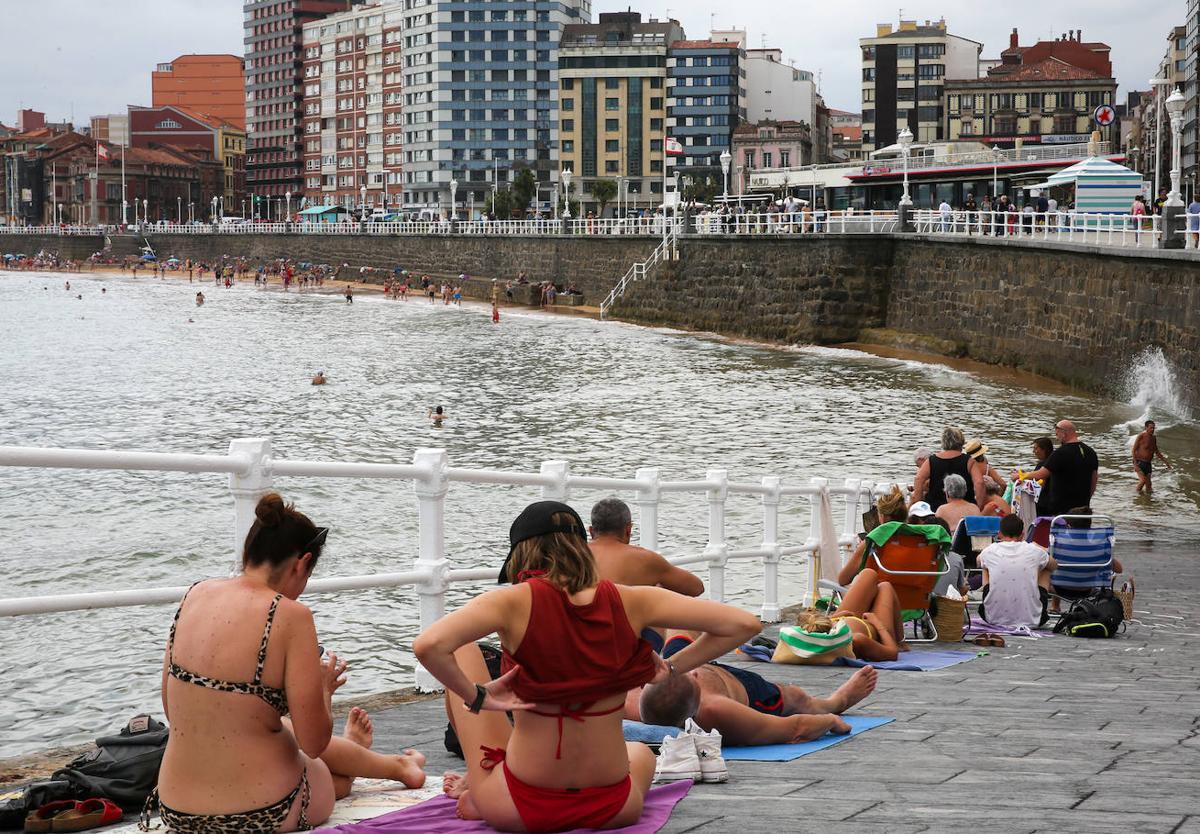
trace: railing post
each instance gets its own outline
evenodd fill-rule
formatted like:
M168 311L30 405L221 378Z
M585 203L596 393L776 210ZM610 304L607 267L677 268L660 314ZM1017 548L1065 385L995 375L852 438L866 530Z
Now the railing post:
M445 593L449 585L448 575L449 564L444 551L445 531L445 496L449 487L445 474L448 462L446 451L441 449L418 449L414 455L414 464L426 470L424 475L414 480L414 491L418 500L418 553L413 567L426 573L425 579L416 585L419 602L420 627L422 631L445 614ZM420 691L441 691L442 684L418 663L415 670L415 686Z
M776 476L764 476L761 484L769 491L762 496L763 512L763 536L762 549L767 552L764 558L764 599L760 619L766 623L778 622L781 617L778 593L778 571L781 558L781 549L778 539L778 514L780 502L780 478Z
M712 600L724 602L724 575L728 552L725 536L725 504L728 493L728 474L726 469L709 469L706 474L706 480L711 484L707 492L709 504L709 538L703 554L707 557L710 570L709 581L709 595Z
M638 507L639 546L652 551L658 552L658 513L660 497L659 472L658 468L643 468L636 471L636 479L647 483L646 487L638 490L635 501Z
M567 481L569 474L569 463L565 461L546 461L541 464L541 474L550 476L555 479L555 484L542 486L542 499L547 500L568 501L570 493Z
M810 559L809 589L806 596L805 605L809 607L814 606L819 596L819 588L818 583L822 576L822 561L820 551L820 544L823 538L824 530L820 508L822 500L827 490L827 478L813 477L810 484L818 490L818 494L812 496L810 504L810 538L816 542L816 548Z
M255 509L260 498L270 490L273 484L269 466L271 448L269 439L235 439L230 442L229 455L246 457L249 462L247 470L241 474L231 473L229 479L230 491L234 499L235 517L233 535L233 561L231 573L235 574L241 571L245 539L256 518Z

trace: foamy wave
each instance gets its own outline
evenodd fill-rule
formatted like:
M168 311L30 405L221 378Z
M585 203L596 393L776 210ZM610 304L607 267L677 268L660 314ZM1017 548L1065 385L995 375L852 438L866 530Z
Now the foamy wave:
M1127 402L1139 410L1141 415L1125 424L1139 429L1146 420L1158 419L1155 415L1168 415L1182 421L1191 421L1191 414L1180 395L1181 389L1175 370L1158 347L1145 348L1134 360L1126 373L1124 385Z

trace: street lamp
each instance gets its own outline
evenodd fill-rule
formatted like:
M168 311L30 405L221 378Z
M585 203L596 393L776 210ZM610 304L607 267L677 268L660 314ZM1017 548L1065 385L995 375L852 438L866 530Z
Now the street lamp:
M182 226L182 213L181 196L177 196L177 222Z
M189 201L189 223L194 222L194 202Z
M565 207L562 217L569 220L571 218L570 205L570 180L573 172L568 168L561 171L561 178L563 183L564 199Z
M133 202L134 216L133 220L134 226L138 226L138 202L135 197Z
M210 202L211 207L210 210L210 222L217 223L217 197L213 196Z
M122 225L127 225L127 217L128 201L124 199L122 201Z
M1175 207L1183 207L1183 203L1180 191L1181 169L1181 144L1182 118L1186 103L1185 98L1178 86L1164 103L1169 116L1172 133L1172 167L1170 172L1171 190L1165 205Z
M898 134L898 141L902 149L903 163L903 194L899 204L905 207L912 206L912 201L909 193L908 172L908 157L913 138L911 131L906 127Z
M367 189L365 185L360 186L360 211L362 219L366 219L367 214L366 209L366 195ZM290 198L290 191L289 196Z
M1172 83L1170 79L1156 77L1147 82L1154 88L1155 96L1155 131L1153 157L1154 161L1154 200L1160 192L1161 152L1162 147L1160 122L1164 96L1162 88L1169 87Z
M291 194L290 190L285 193L285 222L290 222L291 219L290 214L290 204Z
M148 199L143 199L143 222L148 222Z
M727 208L729 192L729 174L732 157L727 148L720 154L719 159L723 177L724 191L724 201Z
M241 215L244 219L247 217L245 207L245 199L241 199Z
M992 197L993 203L998 197L998 163L1002 156L1002 150L996 145L991 148L993 160L993 180Z
M456 197L458 186L458 180L452 178L449 184L450 190L451 214L450 220L455 221L457 220Z

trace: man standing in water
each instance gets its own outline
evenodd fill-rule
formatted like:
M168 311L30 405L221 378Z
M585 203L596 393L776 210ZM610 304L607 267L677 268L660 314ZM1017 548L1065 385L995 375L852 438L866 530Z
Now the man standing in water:
M1138 480L1136 492L1150 494L1152 490L1152 462L1155 457L1161 460L1169 471L1172 467L1158 447L1155 433L1156 425L1153 420L1147 420L1144 425L1144 431L1137 436L1133 445L1132 454L1135 470Z

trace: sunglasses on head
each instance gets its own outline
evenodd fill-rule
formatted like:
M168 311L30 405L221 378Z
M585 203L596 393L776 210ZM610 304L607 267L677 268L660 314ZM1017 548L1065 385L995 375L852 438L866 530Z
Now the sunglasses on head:
M329 531L329 527L319 527L316 534L313 539L304 546L301 550L301 554L313 552L314 549L319 548L325 543Z

